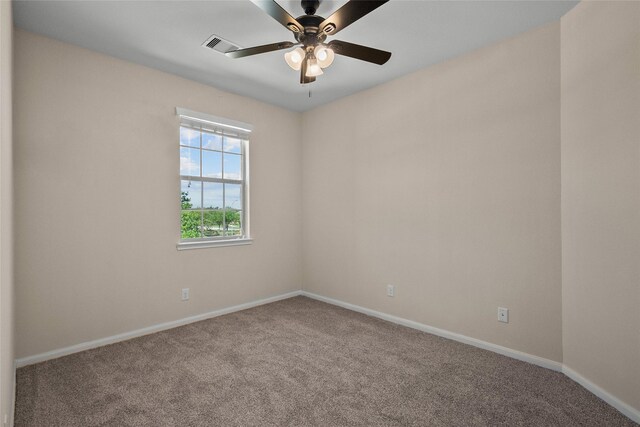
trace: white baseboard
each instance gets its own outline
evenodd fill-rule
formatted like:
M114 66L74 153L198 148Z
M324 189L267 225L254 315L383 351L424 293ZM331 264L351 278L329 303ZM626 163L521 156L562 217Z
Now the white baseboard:
M564 364L563 366L562 372L567 376L613 407L636 423L640 424L640 410L634 408L587 379Z
M22 358L16 359L15 363L18 368L68 355L86 350L103 346L145 335L212 318L266 304L290 298L301 295L302 291L295 291L283 294L242 304L172 321L163 323L132 331L78 344L55 350Z
M11 387L12 391L10 404L9 407L9 413L3 414L1 421L3 426L10 427L14 427L14 420L16 397L16 372L17 370L16 361L14 360L12 368L12 376L11 380L12 382Z
M302 295L337 306L378 318L445 338L460 342L533 364L549 369L560 372L562 371L562 363L508 348L477 339L406 319L398 317L363 307L304 291L303 290Z
M446 338L450 339L477 347L556 371L561 372L573 380L635 422L640 424L640 411L634 408L585 378L562 363L508 348L459 334L384 313L363 307L304 291L302 291L302 295L314 299L395 323Z
M635 422L640 424L640 411L627 404L566 366L559 362L515 350L463 335L359 306L305 291L300 290L209 312L124 333L71 346L15 360L14 377L16 368L22 367L86 350L165 330L203 320L290 298L301 295L324 302L425 332L494 352L509 357L563 373L612 406Z

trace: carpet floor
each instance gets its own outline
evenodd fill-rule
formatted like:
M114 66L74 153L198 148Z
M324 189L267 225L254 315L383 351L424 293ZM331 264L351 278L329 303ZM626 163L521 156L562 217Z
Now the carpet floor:
M16 426L402 426L406 425L433 426L629 426L636 425L604 402L562 374L487 351L404 327L303 297L297 297L21 368L17 372Z

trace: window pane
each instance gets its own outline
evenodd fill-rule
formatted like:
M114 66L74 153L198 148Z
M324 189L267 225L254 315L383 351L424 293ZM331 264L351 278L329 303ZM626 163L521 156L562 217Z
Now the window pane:
M223 147L225 152L227 152L241 154L241 146L242 140L240 139L232 138L225 136L224 139L224 143Z
M206 210L203 212L204 216L204 222L203 233L205 237L210 237L219 236L223 235L223 209L215 209L213 210Z
M180 175L196 176L200 176L200 150L198 149L180 147Z
M242 155L224 153L224 178L227 179L242 180Z
M239 184L225 184L225 209L241 210L243 209L241 196L242 190L242 186Z
M190 122L182 122L179 127L180 139L181 209L181 240L214 238L226 236L242 237L243 229L244 202L245 156L245 146L248 142L243 134L229 134L234 136L227 136L215 126L205 129ZM241 184L231 184L235 181Z
M217 183L204 182L203 199L204 209L223 209L223 184Z
M202 134L202 149L216 150L221 151L222 149L222 136L220 135L204 132Z
M206 151L202 151L202 160L203 176L213 178L222 178L222 153L218 152Z
M230 236L241 235L241 228L242 211L237 210L227 209L225 212L226 230L225 234Z
M197 209L201 208L201 191L202 187L201 182L195 181L181 180L181 204L183 210L190 209Z
M191 128L181 127L180 130L180 144L183 145L200 148L200 132Z
M181 238L184 239L193 238L197 238L201 237L201 210L182 210L181 213Z

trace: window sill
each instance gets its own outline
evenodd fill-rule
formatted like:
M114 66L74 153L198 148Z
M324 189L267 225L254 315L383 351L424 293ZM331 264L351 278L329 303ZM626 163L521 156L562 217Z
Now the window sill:
M218 240L201 241L191 242L178 242L176 245L177 251L196 249L218 247L248 245L252 244L253 239L249 238L242 238L240 239Z

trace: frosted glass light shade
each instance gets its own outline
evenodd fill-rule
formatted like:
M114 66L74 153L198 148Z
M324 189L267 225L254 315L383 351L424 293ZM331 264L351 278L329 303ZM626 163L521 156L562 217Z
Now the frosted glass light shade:
M305 57L305 51L299 47L284 54L285 60L290 67L296 71L301 69L302 63Z
M323 72L322 69L318 63L317 59L313 58L309 58L307 64L307 69L306 74L305 72L306 77L315 77L320 75L324 73Z
M333 50L327 46L322 44L318 44L314 49L314 55L318 61L318 65L322 68L326 68L331 65L334 59L335 55Z

